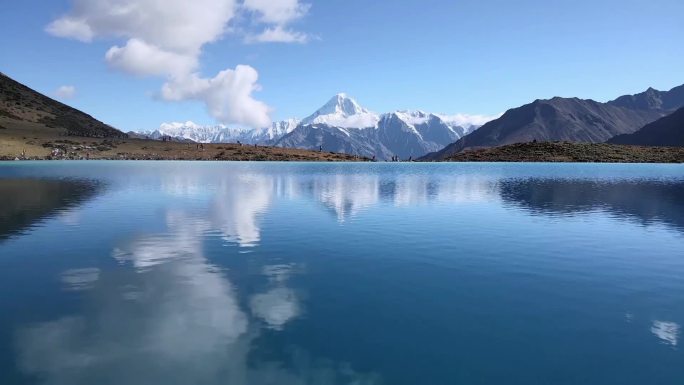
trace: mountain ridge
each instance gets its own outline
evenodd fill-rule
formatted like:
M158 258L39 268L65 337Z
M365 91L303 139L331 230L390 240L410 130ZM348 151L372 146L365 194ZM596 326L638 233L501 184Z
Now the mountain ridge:
M645 126L639 130L631 134L619 135L609 140L608 143L617 144L634 145L647 146L670 147L675 146L680 147L684 147L684 107L677 110L673 113L662 118Z
M675 105L684 106L684 86L678 86L669 91L659 91L651 89L639 94L620 97L612 101L603 103L588 99L554 97L550 99L539 99L519 107L510 109L499 118L487 123L478 129L441 150L424 156L424 160L439 160L467 150L495 147L517 143L535 141L563 141L593 143L600 143L622 134L630 134L671 112L663 108Z
M126 134L100 121L85 113L40 93L24 85L4 74L0 73L0 126L19 129L28 125L33 129L52 131L61 135L102 138L126 138Z
M199 126L191 122L164 124L156 130L142 133L148 138L157 139L168 137L179 140L190 140L201 143L217 143L236 142L313 150L342 151L355 155L388 159L397 156L401 158L416 158L432 151L436 151L480 126L473 121L480 121L487 118L478 116L458 115L453 116L430 113L418 110L403 110L380 114L375 113L363 107L354 99L343 93L338 93L312 114L302 120L292 119L273 123L270 129L239 129L222 126Z
M454 120L448 120L446 115L441 115L419 111L403 110L380 114L376 114L362 107L356 101L345 94L338 94L310 117L304 119L300 125L274 143L275 146L308 149L321 149L325 151L341 151L371 158L387 160L397 157L401 159L415 159L429 152L438 150L476 128L475 124L456 124ZM460 120L467 120L464 115Z

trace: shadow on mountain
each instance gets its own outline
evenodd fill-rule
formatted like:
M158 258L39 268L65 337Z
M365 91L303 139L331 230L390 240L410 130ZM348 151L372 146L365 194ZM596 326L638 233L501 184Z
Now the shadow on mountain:
M0 180L0 241L21 233L43 220L64 212L83 203L96 195L100 188L98 184L90 181L74 180L44 180L22 179Z
M534 215L569 215L597 210L603 210L621 218L636 220L645 225L663 223L684 232L684 182L636 181L597 182L586 180L549 180L537 179L525 181L514 180L501 182L500 193L505 202L524 208Z

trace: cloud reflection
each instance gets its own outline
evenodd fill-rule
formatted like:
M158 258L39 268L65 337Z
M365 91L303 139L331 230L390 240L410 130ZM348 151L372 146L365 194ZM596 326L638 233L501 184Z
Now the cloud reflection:
M654 321L650 331L664 344L674 347L678 346L678 342L680 330L680 326L676 323L672 322L660 321Z
M167 232L139 237L119 246L113 256L125 266L129 264L133 269L106 271L95 269L68 270L61 275L66 286L77 288L89 286L87 304L81 313L23 328L17 336L20 355L19 365L24 373L43 379L45 384L192 384L196 383L248 385L275 384L336 384L340 383L377 384L376 376L356 373L346 365L312 357L300 349L284 360L256 360L255 344L264 337L259 325L240 305L239 294L221 269L211 264L204 254L203 237L211 228L209 222L186 213L171 211L166 216ZM293 265L268 265L261 270L269 283L268 291L251 295L249 302L253 316L263 320L271 330L279 331L300 312L301 306L295 291L286 286L294 269Z
M265 321L270 328L276 330L282 330L287 323L297 317L300 313L300 306L298 297L295 291L285 286L293 271L293 265L272 265L264 267L263 274L268 278L272 288L266 292L254 295L250 301L250 307L253 314Z
M258 221L258 217L266 212L274 197L275 179L267 176L251 176L247 177L241 177L227 181L222 181L213 200L210 214L213 226L217 227L224 235L226 240L237 243L243 247L252 247L257 245L261 239L260 228Z
M77 291L90 289L99 278L100 273L100 269L94 268L85 268L83 269L73 269L65 271L61 276L61 280L66 290L72 290Z

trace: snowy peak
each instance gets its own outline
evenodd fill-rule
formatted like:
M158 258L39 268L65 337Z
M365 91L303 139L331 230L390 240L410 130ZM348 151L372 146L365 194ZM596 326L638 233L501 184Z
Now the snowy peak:
M336 95L332 98L318 111L320 115L333 114L342 114L348 116L359 114L368 113L369 111L362 107L353 99L349 97L343 93L341 93Z
M293 131L300 122L296 119L289 119L284 121L275 122L269 127L261 129L243 129L227 127L223 125L209 126L202 126L190 121L186 122L174 122L161 124L158 129L151 131L141 131L140 133L152 139L160 139L163 137L170 137L179 140L188 140L199 143L222 143L241 142L247 144L267 144Z
M400 120L411 126L426 124L430 120L437 117L435 115L424 112L419 110L415 111L410 111L405 110L401 111L397 111L391 114Z
M272 123L271 127L256 130L252 130L254 138L259 137L259 141L263 142L265 140L275 140L291 132L299 125L300 121L297 119L292 118L282 121L278 121Z
M220 125L212 126L201 126L190 121L186 122L180 122L162 123L157 130L147 133L152 139L159 139L162 137L170 137L183 140L190 140L199 143L209 143L222 133L227 130L225 126Z
M313 114L302 121L302 124L326 124L332 126L346 128L361 128L374 127L380 119L377 115L362 107L353 99L343 93L340 93L331 98L327 103Z

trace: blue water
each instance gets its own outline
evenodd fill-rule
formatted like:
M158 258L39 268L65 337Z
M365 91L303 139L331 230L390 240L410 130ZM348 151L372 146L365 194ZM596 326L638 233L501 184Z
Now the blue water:
M677 165L478 164L329 164L124 162L24 163L0 163L0 384L231 384L235 385L346 384L446 385L451 384L684 384L684 167Z

